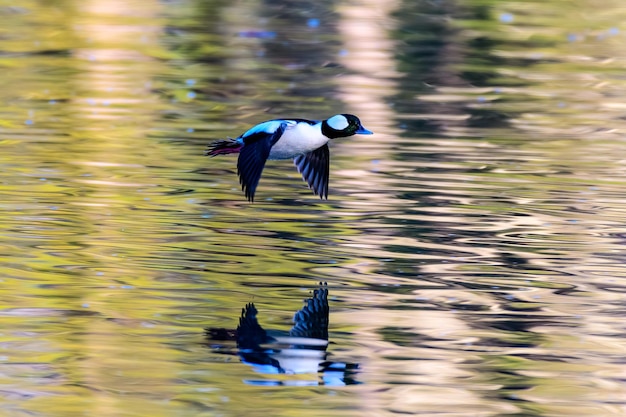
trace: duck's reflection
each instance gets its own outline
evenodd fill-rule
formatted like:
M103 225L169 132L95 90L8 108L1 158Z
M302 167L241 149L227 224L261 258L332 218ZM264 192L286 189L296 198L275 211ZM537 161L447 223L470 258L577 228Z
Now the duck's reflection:
M237 354L245 364L253 366L257 372L268 374L316 374L320 376L316 381L298 380L245 380L246 383L262 385L345 385L357 383L354 378L358 364L329 361L327 349L329 344L328 337L329 309L327 283L320 283L318 288L314 290L312 296L305 300L305 304L294 316L294 325L288 333L282 334L277 331L265 331L257 321L257 310L253 303L248 303L242 310L237 329L233 332L222 328L207 328L206 333L214 349L227 354L214 341L235 340L237 344Z

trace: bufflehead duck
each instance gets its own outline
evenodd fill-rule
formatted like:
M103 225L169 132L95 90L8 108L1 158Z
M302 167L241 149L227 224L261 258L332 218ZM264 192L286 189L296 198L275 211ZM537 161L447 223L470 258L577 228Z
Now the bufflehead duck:
M273 119L258 124L236 138L216 141L209 146L205 154L211 156L234 153L239 153L237 168L242 188L248 200L252 202L265 164L268 159L293 159L298 170L313 192L326 200L328 193L329 163L329 149L327 144L330 139L351 136L357 134L373 134L373 132L363 127L358 117L350 114L339 114L322 121L316 121L301 119Z
M321 282L309 298L304 301L304 306L294 314L292 328L287 332L271 329L265 330L257 320L258 311L253 303L249 303L242 309L237 329L207 328L205 332L211 347L217 352L228 354L237 354L245 364L253 366L258 372L266 374L300 374L321 373L325 385L343 385L356 383L353 378L359 366L355 363L336 362L328 360L329 334L329 315L328 288L326 282ZM226 345L218 342L236 340L237 352L229 352ZM280 381L261 381L265 385L274 383L290 385L288 378ZM301 385L305 380L299 378L293 382Z

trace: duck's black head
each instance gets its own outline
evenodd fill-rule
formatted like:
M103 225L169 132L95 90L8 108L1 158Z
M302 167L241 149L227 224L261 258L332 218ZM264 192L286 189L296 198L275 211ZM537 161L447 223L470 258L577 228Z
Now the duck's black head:
M331 139L350 136L357 134L373 134L373 132L363 127L358 117L351 114L338 114L322 122L322 133Z

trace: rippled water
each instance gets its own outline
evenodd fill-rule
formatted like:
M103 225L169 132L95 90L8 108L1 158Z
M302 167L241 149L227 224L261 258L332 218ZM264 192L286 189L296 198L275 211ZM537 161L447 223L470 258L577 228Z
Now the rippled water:
M0 2L0 162L0 416L391 416L396 414L462 416L602 416L626 414L625 354L626 226L624 134L626 130L625 11L620 1L391 1L318 2L120 1ZM202 152L211 140L237 135L258 121L284 116L322 118L341 112L355 113L375 135L333 140L329 201L321 201L311 193L289 161L269 161L252 205L245 200L236 176L236 157L205 158ZM350 372L284 372L251 366L233 341L206 340L204 328L235 329L246 303L254 302L260 325L269 332L289 331L293 317L321 280L329 283L328 361L350 364Z

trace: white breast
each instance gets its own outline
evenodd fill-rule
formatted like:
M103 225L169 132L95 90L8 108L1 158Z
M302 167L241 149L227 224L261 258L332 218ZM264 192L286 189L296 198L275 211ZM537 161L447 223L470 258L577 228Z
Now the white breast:
M287 126L281 138L275 143L270 152L269 159L290 159L298 155L312 151L320 147L328 142L329 138L323 135L321 131L321 122L314 125L302 122L300 123L289 121Z

